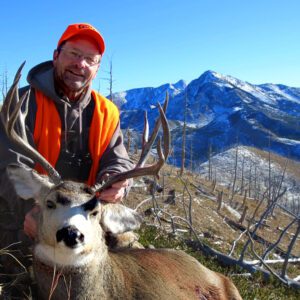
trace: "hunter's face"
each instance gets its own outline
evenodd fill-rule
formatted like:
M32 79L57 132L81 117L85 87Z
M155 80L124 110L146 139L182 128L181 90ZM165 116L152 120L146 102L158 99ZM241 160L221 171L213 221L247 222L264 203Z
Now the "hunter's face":
M61 48L59 52L57 50L54 52L53 63L54 64L56 80L58 80L60 85L66 94L80 94L86 87L90 85L92 81L95 77L99 68L101 57L97 46L94 41L87 37L79 36L67 41Z

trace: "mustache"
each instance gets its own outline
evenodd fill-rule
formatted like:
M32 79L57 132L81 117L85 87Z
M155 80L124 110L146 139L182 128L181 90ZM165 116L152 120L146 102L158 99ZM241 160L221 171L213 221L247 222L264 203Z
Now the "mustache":
M79 68L75 65L74 66L70 66L64 70L67 71L68 71L77 75L85 76L85 73L83 69Z

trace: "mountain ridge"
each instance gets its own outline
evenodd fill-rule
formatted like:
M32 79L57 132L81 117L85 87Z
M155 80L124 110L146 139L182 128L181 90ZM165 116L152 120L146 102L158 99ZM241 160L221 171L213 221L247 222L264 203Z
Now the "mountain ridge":
M173 152L176 157L176 163L179 164L181 153L181 145L182 125L185 117L184 110L186 101L187 142L193 149L193 159L201 163L207 159L208 148L211 147L214 153L219 153L234 146L237 142L242 145L256 147L262 150L270 150L276 153L293 159L300 160L300 88L290 87L280 84L267 83L256 85L240 80L229 75L223 75L214 71L208 70L187 84L182 79L174 84L164 84L156 88L141 88L113 94L113 99L121 109L121 128L136 128L139 132L143 127L143 120L141 109L148 111L150 126L153 122L158 112L154 109L158 102L163 103L167 91L169 95L169 105L167 115L171 125L173 142Z

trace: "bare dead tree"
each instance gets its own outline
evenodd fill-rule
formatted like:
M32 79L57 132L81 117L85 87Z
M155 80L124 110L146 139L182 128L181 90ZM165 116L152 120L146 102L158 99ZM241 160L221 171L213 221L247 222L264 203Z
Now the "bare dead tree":
M271 203L272 199L271 201L271 185L272 181L271 176L271 152L270 147L271 141L271 137L269 134L269 138L268 155L268 184L269 188L268 203Z
M181 163L180 176L182 176L184 172L185 167L186 151L186 127L187 109L187 92L185 93L184 110L184 122L183 126L182 141L182 152Z
M296 242L300 232L300 218L297 219L298 225L296 231L288 247L287 252L285 257L285 261L284 261L281 273L281 277L284 278L286 277L286 273L288 264L288 260Z
M162 224L158 213L157 213L160 209L157 201L154 189L153 188L151 192L152 202L153 212L157 221L158 221L160 227L161 225L162 227ZM156 179L154 176L154 181L156 181Z
M274 198L278 198L280 194L282 189L285 176L287 167L288 165L288 159L286 159L285 162L284 169L281 176L279 182L275 184L274 185L274 191L272 195L272 201ZM274 218L274 208L275 208L274 206L271 212L271 214ZM284 194L280 197L281 198Z
M238 168L238 159L239 149L238 142L236 146L235 157L234 174L234 175L231 191L231 196L230 203L234 202L233 201L234 196L236 191L237 172Z
M217 197L218 205L217 209L218 213L220 211L222 207L223 197L223 190L219 192Z
M246 205L247 195L247 188L244 192L244 196L242 206L243 209Z
M267 206L265 210L262 214L259 220L256 224L252 232L250 234L250 232L248 233L252 236L254 236L258 229L266 219L268 216L272 211L278 200L286 191L286 189L284 189L281 194L278 195L278 197L274 198ZM244 245L240 255L240 260L243 260L245 255L245 253L248 247L251 242L250 237ZM256 209L254 213L255 214L257 213L258 209ZM268 190L265 191L268 192ZM262 200L261 203L259 205L262 203ZM254 215L253 216L254 218ZM249 223L250 225L250 222Z
M185 219L188 219L188 215L185 202L185 187L183 190L182 197L182 201L183 209L185 217Z
M113 103L114 102L113 97L113 80L114 82L113 77L113 68L112 59L110 59L110 63L109 76L109 83L110 99Z
M98 86L97 91L100 95L101 91L101 83L99 78L98 82Z
M110 58L109 63L109 71L105 71L105 73L108 73L108 77L105 77L101 78L109 82L109 96L111 101L114 102L113 95L113 84L115 80L113 78L113 65L112 58Z
M298 204L295 204L294 209L294 210L299 216L300 212L300 198L298 197L296 202L294 202Z
M239 223L243 224L242 223L244 222L248 208L248 206L244 206L243 212L239 221Z
M294 218L282 231L275 243L270 244L268 248L267 248L262 256L262 259L265 261L268 257L268 256L271 252L273 250L277 247L280 242L285 234L289 229L292 225L293 225L298 221L297 218Z
M213 177L212 184L212 188L211 189L213 194L215 192L217 181L216 183L216 179L217 178Z
M262 259L257 253L254 248L254 242L252 237L250 233L248 231L248 235L251 247L251 250L254 255L268 271L280 281L286 284L287 282L274 271L269 265L265 263Z
M249 226L245 229L247 230L242 231L240 235L233 241L232 246L228 255L231 256L232 256L236 247L238 241L242 239L241 238L245 235L249 233L248 232L256 225L253 224Z
M245 157L243 154L242 158L242 162L241 173L241 183L240 194L242 195L244 191L244 171L245 161Z
M215 183L216 184L217 184L217 169L215 166L214 171L214 175L213 179ZM214 186L216 187L216 185Z
M249 231L250 233L250 228L252 231L252 227L254 227L254 230L251 232L254 233L259 228L258 223L254 223L255 218L258 212L258 211L262 204L264 199L264 197L262 197L262 198L257 205L254 211L251 219L249 220L247 228L245 231L245 232L247 235ZM243 261L245 254L245 253L250 242L249 240L247 247L244 243L244 246L241 252L239 261ZM268 192L266 189L265 194ZM262 219L261 223L263 221ZM233 250L232 248L232 250L231 253Z
M259 198L260 190L260 185L258 184L259 180L257 173L257 162L254 162L254 185L253 183L254 194L257 199Z
M208 180L211 181L212 179L212 145L210 141L208 149Z
M251 197L252 187L252 174L253 162L250 158L249 174L248 179L248 197Z
M127 146L126 148L128 153L130 153L131 145L131 132L129 128L128 127L126 131L127 139Z
M190 170L193 171L193 141L191 137L190 144Z
M192 227L193 222L192 215L192 196L188 188L188 186L187 181L184 181L180 176L180 179L184 186L184 190L186 190L189 196L189 200L188 211L189 212L188 217L189 223Z

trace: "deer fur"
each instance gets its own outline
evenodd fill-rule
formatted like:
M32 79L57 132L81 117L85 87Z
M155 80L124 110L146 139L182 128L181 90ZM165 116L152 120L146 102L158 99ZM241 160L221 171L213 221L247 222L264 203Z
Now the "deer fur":
M33 198L39 203L41 210L38 222L38 235L34 249L34 271L39 293L39 299L165 299L221 299L228 299L235 300L242 299L233 283L226 277L210 270L182 251L166 249L125 249L109 251L105 241L104 233L118 234L138 228L142 220L136 212L122 205L116 204L104 204L99 201L95 197L84 184L67 181L57 185L52 184L47 177L39 175L33 170L18 166L9 166L7 172L19 196L25 199Z

